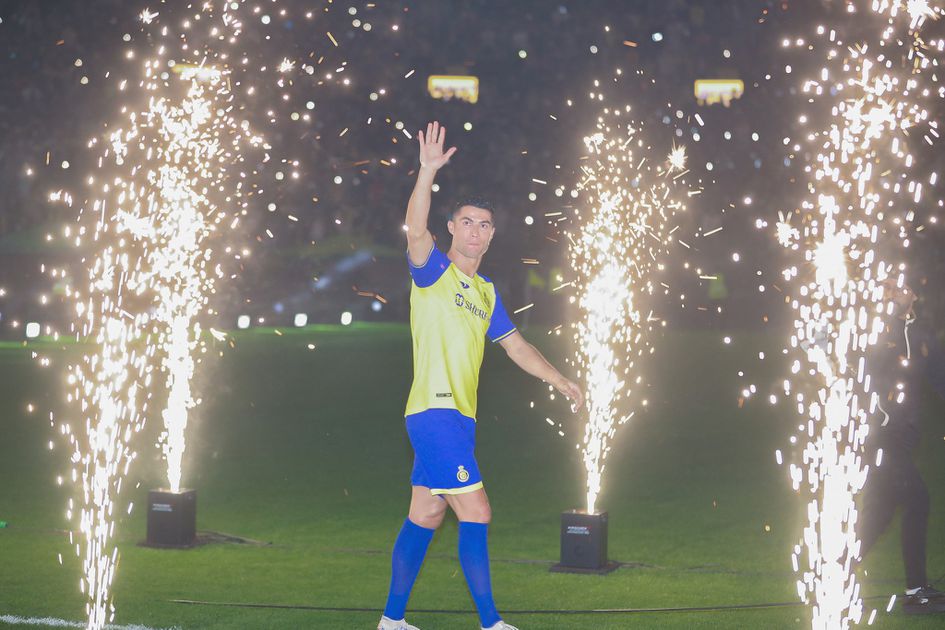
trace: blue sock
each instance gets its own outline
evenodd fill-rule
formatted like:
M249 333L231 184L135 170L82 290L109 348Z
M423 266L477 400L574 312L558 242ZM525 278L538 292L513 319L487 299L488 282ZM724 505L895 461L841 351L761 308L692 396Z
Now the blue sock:
M426 552L435 530L422 527L414 523L406 518L394 545L392 556L392 574L388 599L384 612L385 616L396 621L404 618L406 606L414 583L422 565Z
M488 524L460 521L459 526L459 538L458 547L459 557L469 589L473 598L480 617L482 627L489 628L501 620L494 603L491 584L487 540Z

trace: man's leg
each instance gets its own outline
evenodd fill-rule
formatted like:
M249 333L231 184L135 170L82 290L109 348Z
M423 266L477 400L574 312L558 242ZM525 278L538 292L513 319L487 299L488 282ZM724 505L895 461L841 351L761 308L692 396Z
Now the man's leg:
M402 527L395 543L392 555L392 574L388 599L384 612L384 616L395 621L403 619L411 590L421 567L428 547L435 530L442 522L447 506L445 501L431 494L429 487L413 486L409 514Z
M461 565L480 617L482 627L489 628L501 621L494 602L492 591L487 540L488 525L491 520L491 509L485 490L481 488L471 492L446 496L447 501L459 519L459 537L458 548Z
M899 497L895 487L898 474L894 469L897 463L894 459L887 456L881 467L871 467L867 477L857 527L857 532L861 543L860 548L860 559L865 557L888 527L892 520L899 501Z
M903 466L903 512L901 526L901 548L905 567L907 590L928 586L926 570L926 552L927 530L930 502L927 488L913 462L909 459Z

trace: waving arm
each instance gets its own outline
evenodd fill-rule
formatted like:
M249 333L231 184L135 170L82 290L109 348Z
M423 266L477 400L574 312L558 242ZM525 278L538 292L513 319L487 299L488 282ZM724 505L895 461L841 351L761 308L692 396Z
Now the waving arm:
M420 167L416 184L409 200L406 215L406 227L409 257L412 263L417 266L424 264L433 246L433 239L428 227L428 221L431 203L432 188L437 171L448 163L450 158L456 151L456 146L444 152L445 134L446 130L435 121L427 125L426 135L422 130L417 133L420 147Z

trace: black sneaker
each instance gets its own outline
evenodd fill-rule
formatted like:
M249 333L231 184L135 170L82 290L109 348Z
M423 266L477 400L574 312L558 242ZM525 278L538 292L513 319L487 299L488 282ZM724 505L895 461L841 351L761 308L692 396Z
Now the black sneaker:
M904 612L908 614L917 614L940 613L945 612L945 593L937 590L928 585L920 588L915 594L908 594L904 596L902 607Z

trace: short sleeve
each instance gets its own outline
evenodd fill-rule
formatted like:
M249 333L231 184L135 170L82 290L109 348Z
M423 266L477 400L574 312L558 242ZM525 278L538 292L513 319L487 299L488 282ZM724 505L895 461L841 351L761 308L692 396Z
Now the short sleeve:
M410 259L408 250L407 259L410 273L413 280L416 285L421 288L425 288L434 284L443 274L449 266L451 262L447 256L438 249L435 242L426 260L422 265L415 266Z
M507 337L517 329L512 322L505 308L498 291L495 291L495 304L492 313L489 326L487 330L487 335L493 342L497 342Z

